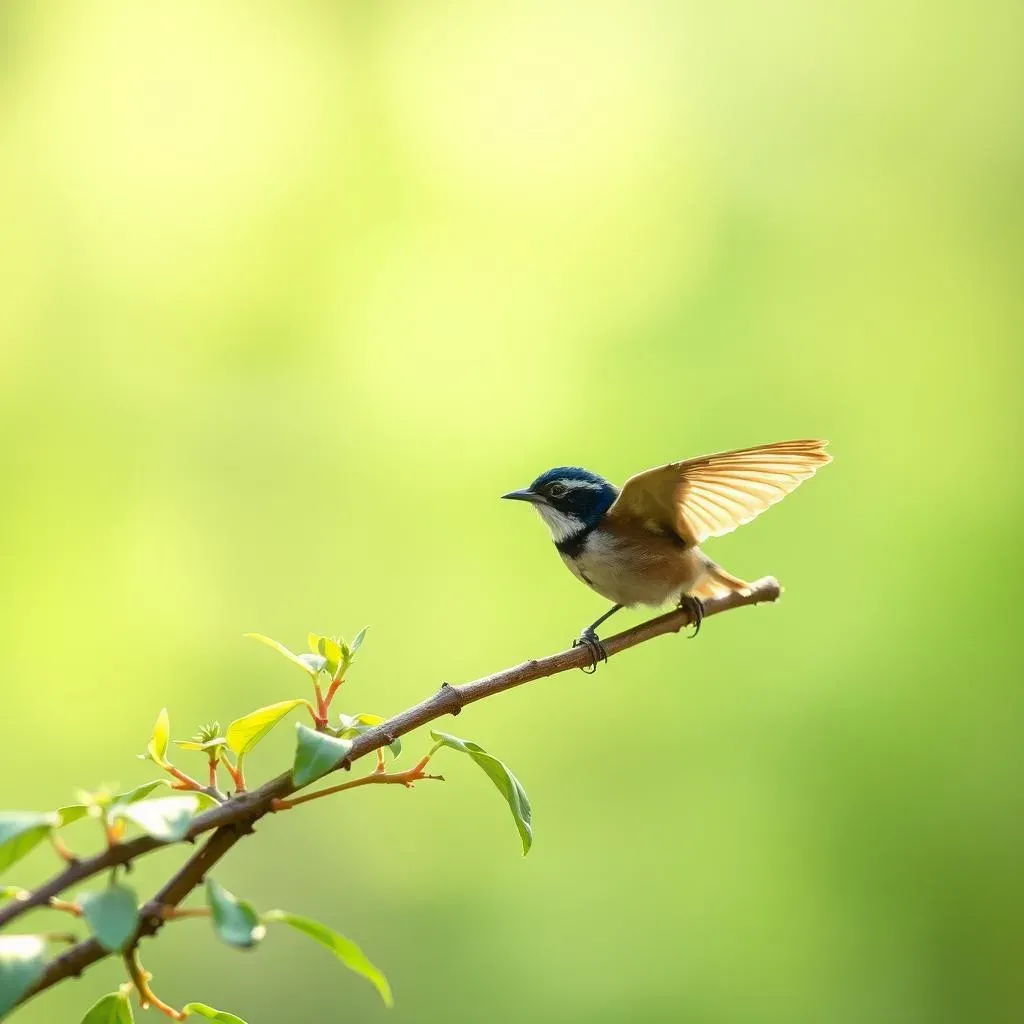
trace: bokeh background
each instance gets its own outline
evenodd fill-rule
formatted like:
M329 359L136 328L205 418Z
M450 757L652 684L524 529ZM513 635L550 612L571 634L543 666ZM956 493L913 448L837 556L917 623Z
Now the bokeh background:
M553 464L580 463L618 480L663 460L793 436L830 436L837 461L786 503L710 549L734 573L781 578L784 601L712 620L695 643L667 637L617 659L594 677L562 675L476 706L448 726L505 758L534 800L536 845L524 861L508 812L475 767L441 756L448 784L362 791L263 823L215 875L254 904L318 916L358 941L393 981L396 1021L681 1022L748 1024L1019 1021L1024 1013L1020 593L1022 81L1020 5L993 0L943 8L900 0L834 4L342 2L52 4L7 0L0 9L0 617L0 806L48 808L68 801L75 786L145 781L154 771L135 760L160 706L169 705L174 736L305 691L304 676L240 634L257 629L299 648L307 631L371 631L340 708L393 713L432 691L561 647L604 607L562 568L534 514L495 499ZM145 951L163 997L233 1009L252 1023L384 1019L373 989L298 936L273 933L252 956L219 946L204 922L182 922ZM21 1010L23 1024L71 1021L122 978L112 960ZM256 782L290 763L293 730L283 725L250 760ZM179 856L153 856L132 877L147 896ZM43 849L2 880L30 884L53 864ZM93 842L86 823L66 835L84 850Z

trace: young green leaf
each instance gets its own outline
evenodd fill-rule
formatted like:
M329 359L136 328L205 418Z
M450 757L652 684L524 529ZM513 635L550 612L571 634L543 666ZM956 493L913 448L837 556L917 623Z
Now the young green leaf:
M321 669L332 676L336 675L344 657L342 648L336 639L311 632L308 636L308 641L311 653L299 656L310 665L319 663ZM321 659L318 663L312 660Z
M79 901L84 916L99 943L110 952L120 952L134 933L138 924L137 898L135 892L129 887L120 883L115 883L100 892L82 894Z
M504 797L510 808L522 841L524 855L528 853L533 841L530 804L526 793L521 784L504 763L489 754L476 743L443 733L431 730L431 735L437 742L438 747L442 745L468 754L489 777Z
M0 1017L3 1017L36 982L42 974L45 967L44 955L45 945L41 937L34 935L9 935L0 937Z
M175 842L184 838L192 821L200 806L199 793L188 793L126 803L114 804L109 813L109 820L114 821L121 819L131 821L154 838L166 842Z
M144 799L157 788L171 785L167 779L157 779L140 785L128 791L113 795L110 800L110 806L133 803Z
M388 982L383 973L369 961L358 945L317 921L280 910L270 910L262 919L268 923L285 923L316 941L334 953L346 967L368 979L379 992L386 1006L391 1007L393 1003L392 993Z
M229 725L226 736L229 748L237 754L246 755L280 721L292 710L307 702L302 699L294 699L273 704L259 709L236 720Z
M337 673L344 659L344 654L341 647L337 641L329 637L319 637L317 643L317 653L325 659L324 670L334 677Z
M214 929L220 938L230 945L245 949L254 947L265 935L265 928L256 912L248 902L240 900L221 886L213 878L208 878L206 884L207 903L211 910L211 917Z
M192 752L197 752L201 751L210 752L219 750L227 745L226 739L221 737L215 738L201 742L197 740L173 740L174 744L180 749Z
M86 816L90 813L90 806L80 803L69 805L65 805L57 809L55 813L58 815L59 821L56 827L60 828L72 823Z
M293 784L300 788L314 781L338 766L350 752L352 745L349 741L318 732L301 723L296 723L297 731L297 746L292 773Z
M182 1010L187 1014L194 1014L219 1023L220 1024L246 1024L246 1022L236 1015L225 1011L219 1011L204 1004L194 1002L186 1005Z
M133 1012L126 992L114 992L101 997L86 1013L80 1024L134 1024Z
M24 857L56 827L61 823L60 815L55 812L42 813L9 811L0 813L0 871L3 871Z
M351 739L383 723L386 719L382 716L365 713L354 716L339 715L341 729L337 733L341 738ZM388 745L394 759L398 758L402 749L401 739L397 737Z
M22 887L11 885L0 886L0 902L7 900L27 898L30 893Z
M315 680L319 672L327 669L327 659L321 655L312 653L304 653L297 656L310 672L312 678Z
M78 788L74 793L78 803L86 807L90 816L99 817L107 806L112 802L113 794L110 787L102 786L96 790L91 791ZM149 760L149 755L140 755L144 759Z
M365 638L369 626L365 626L357 633L349 648L350 655L354 655L361 646Z
M167 709L163 708L159 714L152 731L150 739L147 745L146 755L162 768L168 767L169 763L166 757L170 734L169 725L169 718Z
M306 660L309 656L296 654L279 642L259 633L247 633L243 636L255 639L281 654L308 674L315 680L320 669Z

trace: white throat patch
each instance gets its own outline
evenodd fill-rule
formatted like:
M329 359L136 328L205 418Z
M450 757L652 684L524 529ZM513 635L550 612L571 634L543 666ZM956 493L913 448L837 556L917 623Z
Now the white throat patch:
M538 504L534 506L550 529L553 539L557 543L568 539L582 532L585 528L583 521L576 517L562 512L547 504Z

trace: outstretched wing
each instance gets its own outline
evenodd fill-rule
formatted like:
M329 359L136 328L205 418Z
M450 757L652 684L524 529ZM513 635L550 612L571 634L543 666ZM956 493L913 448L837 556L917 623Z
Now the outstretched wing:
M625 516L670 523L678 535L691 544L700 544L708 538L723 535L748 522L789 493L832 459L825 451L827 441L809 439L783 442L709 455L652 469L629 478L608 513L612 516Z

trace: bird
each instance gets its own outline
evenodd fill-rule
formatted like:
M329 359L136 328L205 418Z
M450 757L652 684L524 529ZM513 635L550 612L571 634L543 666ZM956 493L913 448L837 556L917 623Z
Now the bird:
M614 605L580 633L573 646L586 645L592 659L584 671L595 672L599 661L608 659L596 629L620 609L637 605L662 606L672 601L689 612L695 635L699 632L706 599L748 589L750 584L725 570L700 549L705 540L727 534L758 516L831 461L824 439L801 439L726 451L655 467L630 477L620 489L598 474L576 466L555 467L541 474L528 487L503 494L503 499L531 502L547 526L562 561L579 580Z

